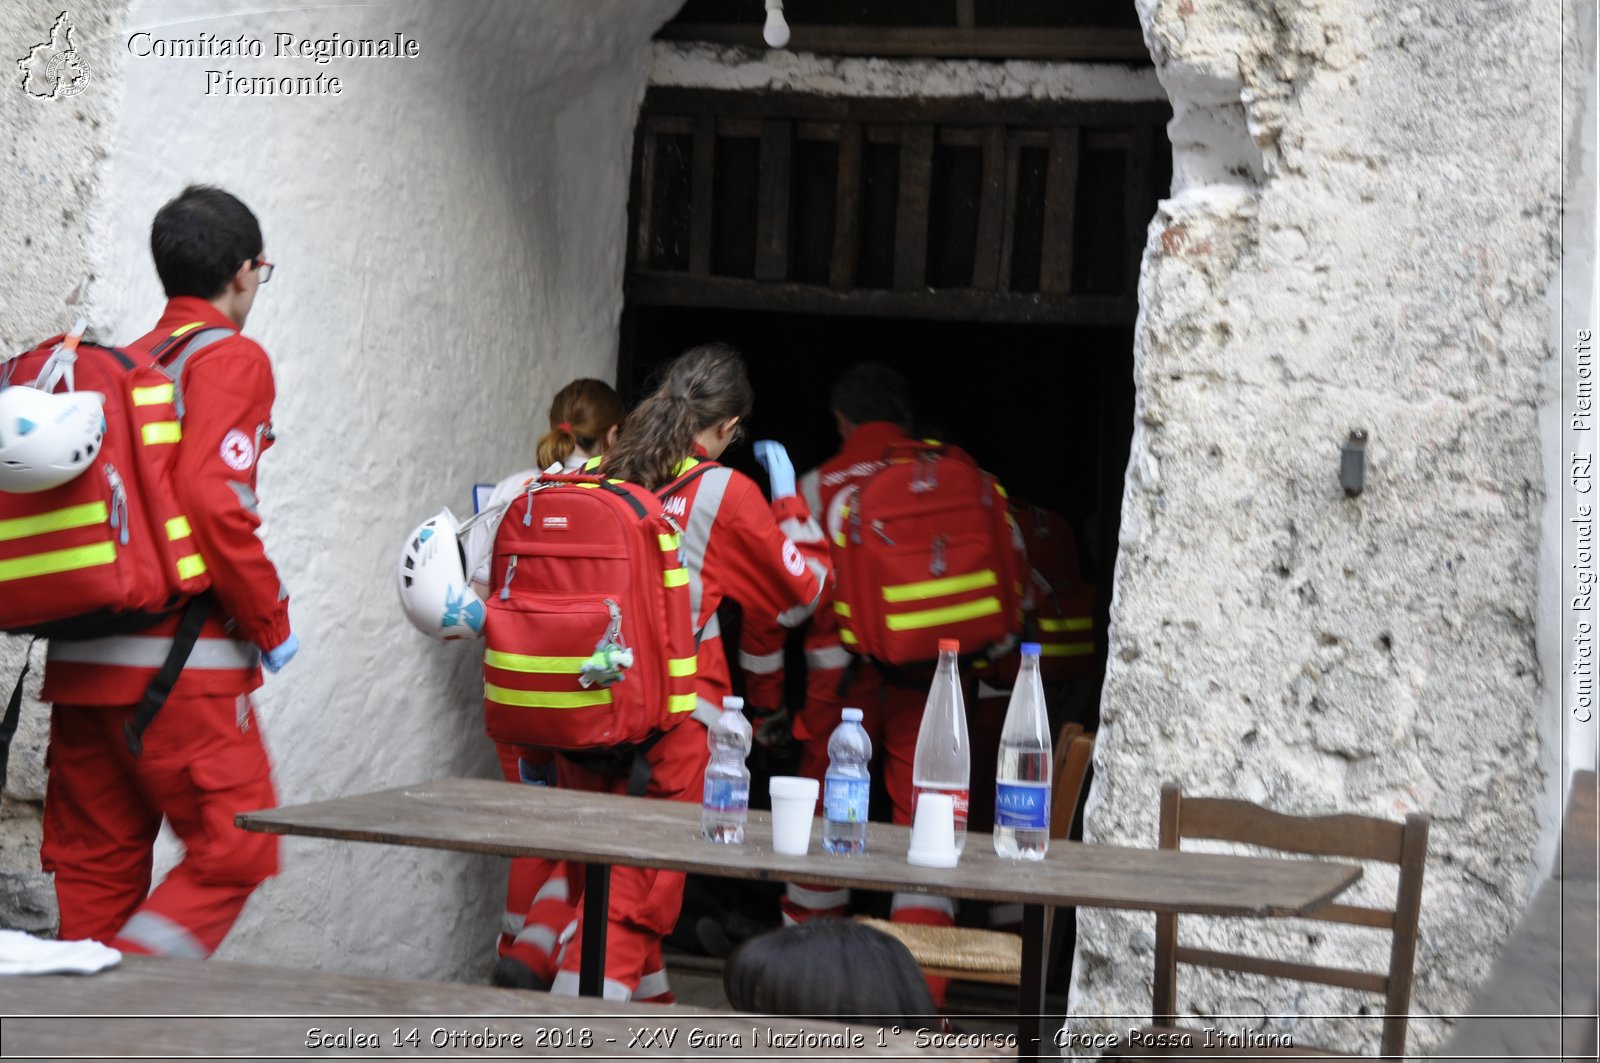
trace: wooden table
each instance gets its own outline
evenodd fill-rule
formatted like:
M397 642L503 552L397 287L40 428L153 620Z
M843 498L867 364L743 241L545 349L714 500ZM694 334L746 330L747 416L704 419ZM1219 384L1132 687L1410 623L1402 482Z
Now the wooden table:
M879 1028L693 1008L562 997L481 986L402 980L230 963L128 955L114 968L91 976L61 975L0 977L0 1018L6 1055L139 1057L270 1058L312 1056L458 1057L463 1056L694 1059L707 1057L908 1058L922 1056L997 1059L1007 1051L956 1051Z
M869 823L867 851L852 857L835 857L820 851L820 819L814 823L811 853L800 858L773 853L769 814L751 811L744 846L715 845L700 838L698 805L509 784L497 781L445 778L392 790L238 815L237 824L247 830L516 856L533 856L586 863L587 898L605 898L611 865L661 868L726 877L887 891L920 890L951 896L1024 905L1022 986L1019 1001L1019 1051L1031 1055L1043 1034L1046 908L1072 906L1260 917L1305 914L1339 895L1362 875L1358 866L1310 860L1266 858L1053 842L1046 860L1031 864L998 858L988 834L970 833L960 865L946 870L907 864L908 828ZM603 977L605 904L585 903L581 992L598 997Z

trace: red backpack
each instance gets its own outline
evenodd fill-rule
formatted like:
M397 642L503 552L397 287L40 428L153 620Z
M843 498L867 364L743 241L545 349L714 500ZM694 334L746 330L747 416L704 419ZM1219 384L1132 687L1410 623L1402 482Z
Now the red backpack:
M176 352L175 366L199 349L234 333L231 329L213 328L175 334L148 356L90 343L77 344L73 388L103 393L106 430L99 453L82 473L56 488L22 495L0 491L0 631L60 638L92 638L148 627L209 587L211 582L171 483L181 432L182 401L176 383L178 372L165 369L160 354ZM0 385L35 383L67 337L57 336L0 364Z
M937 660L939 639L958 639L965 654L1003 642L1021 630L1015 544L1005 493L993 477L939 444L919 443L891 446L884 466L863 481L844 507L833 553L837 577L836 610L845 647L892 667Z
M1048 683L1090 678L1095 671L1098 634L1096 627L1096 587L1081 579L1078 544L1068 520L1061 515L1021 501L1012 506L1026 549L1034 602L1024 621L1025 638L1041 644L1041 678ZM999 678L1006 685L1013 681L1021 659L1014 652L997 662Z
M83 471L63 485L33 493L0 492L0 632L64 639L95 638L147 628L182 608L185 612L168 655L124 729L131 751L140 753L142 733L163 704L193 648L209 607L203 595L211 581L173 487L173 471L181 435L182 401L178 382L186 358L207 345L234 334L234 329L184 327L145 355L57 336L0 364L0 386L37 383L54 391L56 370L71 367L70 388L104 394L105 431L99 451ZM5 763L20 717L21 692L29 668L26 658L0 721L0 786L5 778Z
M689 596L689 573L681 560L681 529L663 512L662 499L714 465L704 461L658 494L622 481L581 474L544 476L509 505L496 533L484 630L484 703L486 731L496 741L578 752L642 745L694 709L697 650Z

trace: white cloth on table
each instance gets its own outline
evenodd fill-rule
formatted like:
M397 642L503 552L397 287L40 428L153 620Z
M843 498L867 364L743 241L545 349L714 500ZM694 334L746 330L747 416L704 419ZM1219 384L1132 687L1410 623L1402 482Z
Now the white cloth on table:
M121 952L93 940L65 941L44 940L16 930L0 930L0 976L9 975L64 973L93 973L116 965L121 959Z

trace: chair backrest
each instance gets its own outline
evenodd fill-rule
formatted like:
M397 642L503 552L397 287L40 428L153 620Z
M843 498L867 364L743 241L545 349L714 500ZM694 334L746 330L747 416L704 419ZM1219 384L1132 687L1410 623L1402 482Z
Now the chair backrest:
M1095 737L1094 732L1085 732L1083 726L1077 723L1065 723L1060 729L1053 748L1051 824L1050 837L1054 840L1067 839L1074 820L1087 776Z
M1331 903L1302 918L1387 930L1392 936L1388 971L1379 974L1178 946L1176 915L1157 915L1154 1011L1157 1024L1176 1021L1176 964L1181 963L1370 991L1386 997L1380 1054L1397 1057L1404 1053L1430 817L1421 813L1408 814L1403 823L1363 815L1291 816L1239 799L1184 797L1179 784L1169 782L1161 788L1160 848L1179 849L1182 838L1217 840L1306 855L1392 863L1399 868L1397 898L1393 909Z

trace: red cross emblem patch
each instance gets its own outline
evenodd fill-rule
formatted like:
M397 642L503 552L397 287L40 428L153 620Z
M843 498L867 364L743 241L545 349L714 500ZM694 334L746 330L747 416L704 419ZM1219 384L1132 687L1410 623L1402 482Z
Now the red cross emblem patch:
M219 451L221 459L231 470L244 471L252 467L255 457L254 444L250 437L238 429L231 429L223 439Z

